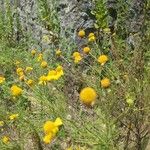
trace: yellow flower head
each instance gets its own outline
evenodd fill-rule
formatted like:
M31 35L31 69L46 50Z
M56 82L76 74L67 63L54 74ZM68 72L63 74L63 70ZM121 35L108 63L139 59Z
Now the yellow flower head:
M80 54L79 52L78 52L74 52L73 54L73 58L81 55Z
M18 118L19 114L13 114L9 116L9 119L12 120L16 120Z
M46 134L43 139L43 142L46 144L48 144L52 141L53 137L51 133L50 134Z
M42 61L41 63L41 67L44 68L46 68L48 65L46 61Z
M58 132L59 128L58 130L58 126L56 126L54 122L50 121L47 121L44 125L44 133L46 134L50 134L50 133L54 135Z
M18 75L20 76L23 75L23 68L20 67L16 69L17 76Z
M111 84L109 79L107 78L105 78L100 81L101 85L101 87L106 88L108 88L110 85Z
M85 36L85 31L84 30L80 30L78 33L78 36L82 38Z
M88 47L84 47L83 50L83 52L87 54L88 53L89 53L91 49Z
M26 84L29 86L33 86L34 81L32 79L28 79L30 80L27 80Z
M37 84L39 84L42 85L40 84L46 85L47 80L47 76L43 75L39 78L39 83Z
M59 65L55 70L56 70L57 74L59 74L59 76L60 76L64 75L63 68L63 67Z
M14 63L16 66L20 64L20 61L15 61L15 63Z
M58 117L58 119L57 117L54 123L56 127L57 125L58 127L62 125L63 125L62 119Z
M24 81L25 79L25 75L24 74L20 76L19 75L19 79L20 81Z
M82 59L82 57L80 56L78 56L74 58L74 63L76 63L76 64L80 62Z
M4 144L8 144L10 140L8 136L3 136L2 141Z
M34 56L36 54L36 50L34 48L32 51L31 49L31 54Z
M63 67L59 65L55 70L51 70L48 72L47 79L49 81L53 80L57 80L62 76L64 75L63 68Z
M47 79L48 81L55 80L56 76L57 76L57 72L55 70L51 70L48 72Z
M56 134L59 130L59 128L57 128L63 124L61 119L59 118L57 118L54 122L52 121L46 121L43 127L44 131L44 132L46 135L51 134L54 136L56 135Z
M93 37L91 36L95 36L95 35L92 31L90 34L89 32L88 38Z
M4 121L0 121L0 127L3 127L4 125Z
M18 96L22 94L23 90L19 87L17 85L13 85L11 88L11 94L14 96Z
M96 91L92 88L91 87L87 87L83 89L82 89L80 93L80 99L83 103L87 105L91 105L94 104L97 97Z
M99 55L98 62L102 65L103 65L108 61L108 57L105 55L101 55L100 57Z
M6 79L2 76L0 76L0 84L2 84L5 80Z
M32 67L26 67L25 72L30 72L34 69Z
M62 51L58 49L55 54L57 55L55 56L60 56L62 53Z
M73 55L74 61L75 63L79 63L82 59L81 54L78 52L74 52Z
M94 36L92 36L88 38L89 43L90 42L92 42L96 41L96 37Z
M43 60L43 54L41 52L38 56L37 61L39 62Z

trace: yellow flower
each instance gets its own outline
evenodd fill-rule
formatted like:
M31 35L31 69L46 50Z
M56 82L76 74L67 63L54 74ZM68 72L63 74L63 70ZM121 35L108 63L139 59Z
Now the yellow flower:
M79 52L75 52L73 53L74 63L79 63L82 59L81 54Z
M80 56L78 56L74 58L74 63L79 63L82 59L82 57Z
M34 81L32 79L28 79L30 80L27 80L26 84L29 86L33 86Z
M84 30L80 30L78 33L78 36L82 38L85 36L85 31Z
M37 84L39 84L42 85L40 84L46 85L47 80L47 76L43 75L39 78L39 83Z
M109 79L107 78L105 78L100 81L102 87L104 88L108 88L110 85L111 84Z
M51 133L54 137L56 134L59 130L59 128L57 128L63 124L61 119L59 118L57 118L54 122L52 121L46 121L43 127L45 135L46 134L47 135Z
M24 81L25 79L25 78L24 74L20 76L19 79L20 81Z
M102 65L103 65L108 61L108 57L105 55L101 55L100 57L99 55L98 62Z
M4 121L0 121L0 127L3 127L4 125Z
M56 76L57 76L57 72L55 70L51 70L48 72L47 79L48 81L55 80Z
M55 56L60 56L62 52L62 51L58 49L55 54L57 55Z
M63 124L62 120L58 117L57 119L56 117L55 123L54 121L55 126L59 126L63 125Z
M57 74L57 75L61 77L63 74L64 76L63 67L59 65L55 70Z
M20 62L19 61L15 61L15 63L14 63L16 66L20 64Z
M89 33L88 38L95 36L95 34L93 33Z
M32 51L31 49L31 54L34 56L36 54L36 50L34 48Z
M43 139L43 141L45 144L49 144L52 140L53 137L51 133L50 134L46 134Z
M30 72L34 69L32 67L26 67L25 72Z
M22 76L24 76L24 72L21 72L17 75L21 77Z
M82 89L80 93L80 99L83 103L87 105L91 105L94 104L97 97L96 91L92 88L91 87L87 87L83 89Z
M42 61L41 63L41 67L44 68L46 68L48 65L46 61Z
M48 72L47 79L49 81L53 80L57 80L62 76L64 75L63 68L63 67L59 65L55 70L51 70Z
M43 60L43 54L41 52L38 56L37 61L39 62Z
M78 52L74 52L73 54L73 58L81 55L80 54L79 52Z
M20 76L23 75L23 68L20 67L16 69L17 76L18 75Z
M92 42L96 41L96 37L94 36L92 36L88 38L89 43L90 42Z
M89 53L91 49L88 47L84 47L83 50L84 53Z
M6 79L2 76L0 76L0 84L2 84L5 80Z
M22 94L23 90L19 87L17 85L13 85L11 88L11 94L14 96L18 96Z
M16 120L18 118L19 114L13 114L9 116L9 119L12 120Z
M96 39L95 34L93 33L89 33L88 37L88 41L91 42L95 41Z
M8 144L9 142L9 137L7 136L3 136L2 141L4 144Z

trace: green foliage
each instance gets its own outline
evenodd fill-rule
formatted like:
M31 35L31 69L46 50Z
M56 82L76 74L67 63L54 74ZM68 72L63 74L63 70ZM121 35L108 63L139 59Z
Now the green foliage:
M106 0L95 0L95 8L92 12L92 14L94 14L96 18L96 22L95 27L98 28L102 28L103 29L107 27L107 13L106 4Z
M45 0L38 0L39 16L40 20L47 30L48 29L50 31L55 31L57 34L59 31L59 22L56 10L57 2L58 1L49 0L51 1Z

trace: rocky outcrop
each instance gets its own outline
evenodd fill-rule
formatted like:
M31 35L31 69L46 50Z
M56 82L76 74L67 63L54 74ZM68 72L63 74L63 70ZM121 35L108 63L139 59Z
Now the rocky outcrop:
M2 9L5 13L7 8L6 4L10 6L13 16L14 33L17 40L19 40L24 36L28 35L30 37L30 41L33 41L34 44L40 48L49 48L49 44L47 44L43 43L42 39L43 35L51 36L50 31L45 28L39 18L40 9L39 8L39 1L35 0L11 0L6 3L4 0L2 0L0 5ZM94 29L94 24L95 18L91 13L91 11L94 7L94 3L90 0L89 1L85 0L66 0L62 1L61 0L57 1L57 11L60 24L60 36L64 38L68 37L81 47L83 41L81 41L77 38L76 33L81 28L85 29L87 33L93 31ZM50 3L50 1L45 0L44 3L49 7L51 7L52 3ZM17 27L20 26L19 28Z
M85 30L87 34L94 31L94 29L95 15L94 17L91 13L91 10L94 9L94 3L90 0L89 1L85 0L66 0L62 1L59 1L58 10L58 14L60 22L60 26L61 30L59 31L61 32L60 35L67 38L69 34L69 38L75 42L78 46L79 50L83 44L85 42L82 38L82 40L77 37L76 34L80 29L84 29Z

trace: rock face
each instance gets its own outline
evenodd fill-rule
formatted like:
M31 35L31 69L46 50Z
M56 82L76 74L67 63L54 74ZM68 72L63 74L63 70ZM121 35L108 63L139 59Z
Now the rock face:
M61 35L65 37L69 32L69 36L73 38L71 39L77 44L79 49L81 48L81 47L85 42L77 37L76 34L79 31L77 30L83 29L85 30L87 34L94 31L94 27L95 17L91 14L91 10L94 9L94 3L90 0L65 0L63 1L59 1L58 10L58 14L60 21L61 30Z
M91 13L92 8L93 10L94 4L89 0L90 1L85 0L79 1L81 0L64 0L59 2L58 10L61 26L62 29L67 29L76 30L80 28L89 29L89 28L93 28L94 22L93 17Z
M145 18L144 13L144 9L146 2L146 0L133 0L131 4L129 19L130 32L135 33L140 32L142 30L144 23L144 16Z
M5 9L7 8L6 4L8 5L9 3L12 13L13 13L13 17L14 33L17 38L17 40L21 40L19 39L22 38L21 33L22 31L23 35L28 34L30 38L30 41L33 40L35 45L39 45L42 49L44 45L46 49L47 48L49 47L48 43L47 45L43 44L42 39L43 35L50 35L50 32L44 27L39 18L40 9L39 8L39 1L35 0L10 0L6 3L7 2L3 0L0 2L0 6L5 13L6 13ZM92 16L91 11L94 7L94 3L90 0L63 0L58 0L57 3L57 11L60 24L60 36L64 38L70 37L72 41L73 39L78 45L82 45L82 42L76 37L76 33L79 29L84 28L87 32L87 33L94 30L94 23L95 19L93 15ZM51 3L52 1L45 0L44 3L46 3L49 8L50 8L53 3ZM19 21L20 28L18 30L18 25L17 18Z

